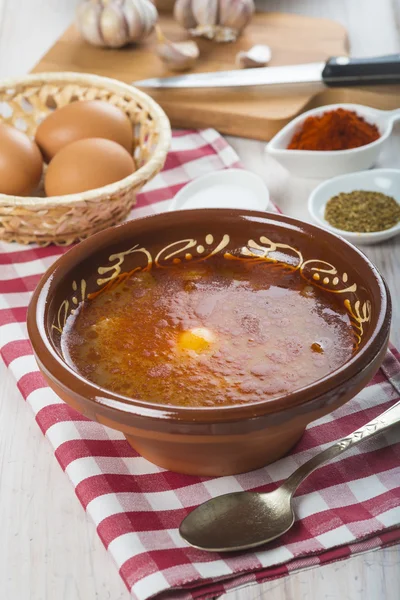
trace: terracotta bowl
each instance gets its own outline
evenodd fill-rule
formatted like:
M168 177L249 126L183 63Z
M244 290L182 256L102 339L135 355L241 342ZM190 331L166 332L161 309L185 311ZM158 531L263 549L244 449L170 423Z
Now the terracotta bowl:
M60 258L44 275L33 296L28 313L28 331L40 369L52 389L66 402L89 418L121 431L140 454L160 466L178 472L200 475L227 475L256 469L280 458L299 440L308 424L344 404L365 386L380 366L387 347L391 316L390 297L384 281L376 269L360 251L342 239L320 228L283 216L259 212L219 209L202 209L162 214L135 220L103 231L82 242ZM237 250L246 259L272 259L295 266L305 279L337 295L349 310L358 342L352 358L339 369L310 385L284 396L247 405L199 408L165 406L127 398L101 388L86 380L67 365L60 350L60 336L67 317L79 302L123 273L138 267L156 268L187 260L202 260L212 253L225 253Z

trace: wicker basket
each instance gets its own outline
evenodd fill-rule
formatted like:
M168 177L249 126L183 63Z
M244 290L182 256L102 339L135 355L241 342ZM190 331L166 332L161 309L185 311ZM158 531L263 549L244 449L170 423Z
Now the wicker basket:
M107 101L122 109L131 119L134 135L134 150L133 155L137 169L134 173L120 181L97 189L78 194L45 198L42 184L35 197L18 197L0 194L0 240L24 243L34 242L44 245L52 242L59 245L71 244L124 219L136 201L136 194L142 186L158 173L164 164L170 143L171 133L169 120L158 104L138 89L112 79L92 75L66 72L62 73L43 73L0 82L0 121L15 126L33 137L38 125L49 112L74 101L99 99Z

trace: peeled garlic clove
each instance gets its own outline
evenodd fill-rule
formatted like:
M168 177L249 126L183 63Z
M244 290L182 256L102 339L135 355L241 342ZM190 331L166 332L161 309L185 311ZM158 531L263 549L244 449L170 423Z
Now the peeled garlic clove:
M158 43L156 49L157 54L170 70L177 71L181 71L189 69L199 57L199 49L196 43L191 40L180 42L173 42L169 40L164 36L159 28L157 28Z
M264 67L270 62L271 58L271 50L269 46L265 45L255 45L247 51L243 51L239 52L236 56L236 64L241 68L251 68Z
M196 27L197 22L193 14L192 7L192 0L176 0L174 7L174 17L178 23L179 23L186 29L190 29Z

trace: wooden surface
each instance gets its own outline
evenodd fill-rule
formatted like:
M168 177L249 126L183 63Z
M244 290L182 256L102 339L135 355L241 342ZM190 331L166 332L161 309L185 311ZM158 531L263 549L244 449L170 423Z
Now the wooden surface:
M6 600L129 600L129 595L115 567L75 495L72 487L53 456L50 446L35 422L28 406L23 402L12 377L0 362L0 513L1 533L0 556L0 598ZM232 592L224 596L225 600L399 600L400 580L400 549L395 547L368 553L340 562L299 572L282 579ZM65 29L72 18L75 0L0 0L0 78L28 72L46 50ZM400 52L400 37L397 25L400 21L400 4L394 0L266 0L264 5L270 9L338 19L348 29L352 54L362 56ZM264 155L264 143L228 137L248 169L259 173L269 186L272 198L288 214L308 220L306 199L317 181L293 178L271 158ZM400 237L382 245L364 249L385 276L394 300L392 339L400 348ZM400 168L400 127L381 158L380 165Z
M267 97L262 89L228 91L198 90L194 91L154 90L146 89L164 108L174 126L191 127L212 126L224 133L265 140L269 139L292 118L306 106L313 96L309 93L284 97ZM347 43L346 29L340 24L331 20L288 14L271 13L254 15L252 22L235 43L216 43L200 38L196 40L200 48L200 59L190 72L217 71L235 69L235 56L238 51L248 49L257 44L266 43L272 48L271 66L322 61L331 56L346 53ZM82 39L75 26L71 26L35 67L33 71L87 71L120 79L127 82L176 74L167 70L154 51L155 35L136 48L129 47L121 50L104 49L91 46ZM189 36L174 20L171 15L163 15L160 19L161 28L168 38L176 41L185 39Z

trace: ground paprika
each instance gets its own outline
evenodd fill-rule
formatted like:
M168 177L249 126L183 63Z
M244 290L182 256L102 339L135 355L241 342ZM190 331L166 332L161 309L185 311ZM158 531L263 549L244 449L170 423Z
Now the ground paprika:
M370 143L381 137L378 128L374 125L369 123L355 112L341 108L326 112L321 115L311 116L304 121L299 131L296 132L288 146L288 149L303 150L320 150L324 151L343 150L359 147Z

